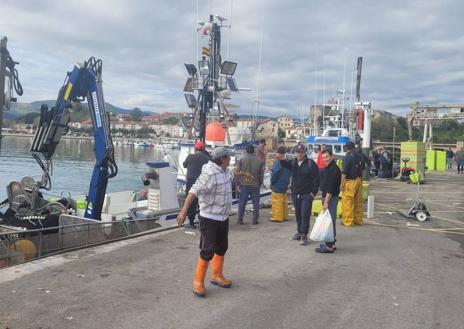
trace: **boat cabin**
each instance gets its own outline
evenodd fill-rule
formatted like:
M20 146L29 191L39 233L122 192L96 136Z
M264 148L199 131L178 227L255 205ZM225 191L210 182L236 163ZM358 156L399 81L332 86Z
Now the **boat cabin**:
M351 140L349 137L345 136L331 137L333 136L323 136L319 137L315 136L308 136L304 143L307 148L308 156L315 159L317 153L321 145L324 144L330 149L331 149L336 159L340 159L344 157L346 153L344 149L345 143Z

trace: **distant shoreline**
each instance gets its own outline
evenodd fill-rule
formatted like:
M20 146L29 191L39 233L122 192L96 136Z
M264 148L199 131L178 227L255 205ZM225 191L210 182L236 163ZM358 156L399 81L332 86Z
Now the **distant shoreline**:
M22 137L33 138L34 136L34 134L26 134L18 133L2 132L2 137L7 136ZM62 138L63 139L85 140L93 140L93 137L89 136L75 136L63 135Z

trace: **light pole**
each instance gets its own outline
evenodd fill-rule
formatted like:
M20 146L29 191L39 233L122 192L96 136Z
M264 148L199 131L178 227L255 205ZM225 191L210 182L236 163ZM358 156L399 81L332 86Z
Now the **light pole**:
M225 27L221 23L227 19L218 15L216 18L221 24L219 24L214 20L214 16L210 15L208 22L200 22L199 24L204 34L209 35L208 47L202 47L202 59L198 61L198 68L193 64L185 64L189 76L184 88L185 96L188 105L193 111L192 119L194 131L196 132L195 137L205 143L205 137L207 120L207 116L216 104L219 112L224 111L229 120L233 117L227 110L223 103L224 95L220 93L227 90L238 92L238 88L233 76L236 69L237 63L228 61L221 62L221 54L220 50L221 42L221 27ZM222 113L218 113L221 119L227 117ZM194 92L198 92L196 98Z

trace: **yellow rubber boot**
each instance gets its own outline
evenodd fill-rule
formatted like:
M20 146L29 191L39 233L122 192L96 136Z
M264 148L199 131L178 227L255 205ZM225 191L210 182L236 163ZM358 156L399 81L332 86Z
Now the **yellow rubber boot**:
M363 223L363 205L362 186L362 182L361 178L357 178L356 181L356 187L354 199L354 224L358 225L362 225Z
M284 221L288 221L288 198L287 193L284 193L283 206L283 214L284 212L283 219Z
M197 265L194 279L193 284L193 292L196 296L200 297L204 297L205 295L205 290L204 281L208 267L209 261L205 260L200 257L199 256L197 263Z
M215 254L212 260L212 270L211 283L220 287L225 288L230 288L232 284L231 280L224 278L223 274L224 256L220 256L216 254Z

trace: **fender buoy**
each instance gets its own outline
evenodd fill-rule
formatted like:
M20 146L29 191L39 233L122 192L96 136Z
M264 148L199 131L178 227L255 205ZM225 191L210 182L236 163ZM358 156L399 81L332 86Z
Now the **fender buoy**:
M25 261L27 261L35 258L37 253L37 248L33 242L29 240L24 239L20 239L10 246L10 252L11 254L15 253L18 256L22 254L24 257Z

